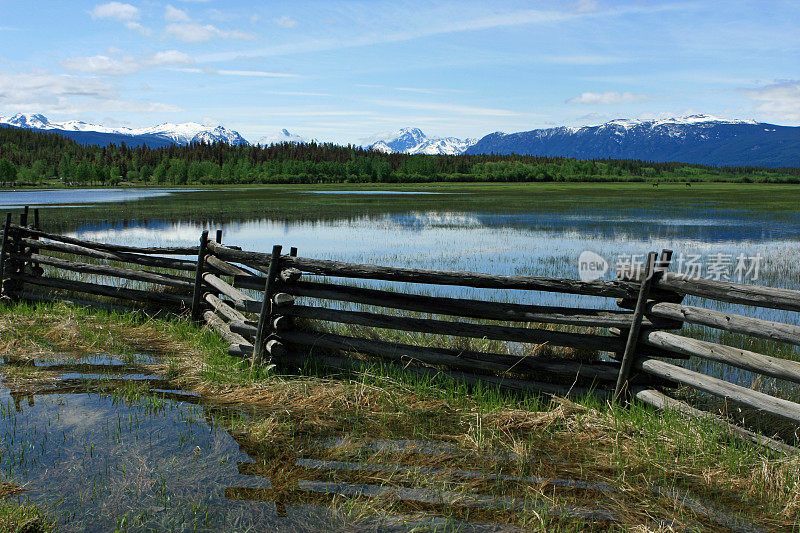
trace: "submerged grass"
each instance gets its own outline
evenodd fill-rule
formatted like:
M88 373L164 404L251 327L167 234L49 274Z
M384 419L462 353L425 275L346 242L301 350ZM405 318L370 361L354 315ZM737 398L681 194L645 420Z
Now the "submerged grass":
M688 420L673 412L660 413L642 405L616 406L590 396L575 403L567 399L514 395L489 386L468 386L445 377L415 378L393 367L370 363L335 373L308 363L298 375L278 375L261 371L252 372L226 353L226 344L214 333L183 320L101 312L60 304L34 305L17 304L4 307L0 316L0 355L9 363L1 368L8 387L44 387L54 371L25 364L40 361L83 362L98 354L124 354L129 362L143 354L153 355L139 366L171 381L172 386L202 394L203 400L219 407L236 406L236 410L221 410L214 416L254 459L251 474L269 476L273 486L269 491L231 490L230 498L325 504L344 519L439 516L445 518L444 530L457 529L460 522L493 522L542 531L607 529L661 531L689 528L701 531L720 530L720 515L703 511L704 505L772 530L800 532L800 455L783 456L735 439L707 421ZM375 488L370 496L303 491L310 481L334 485L353 483ZM130 401L149 395L145 385L105 385L106 390ZM618 521L558 514L558 509L604 510ZM508 504L507 510L467 505L478 493ZM553 480L578 480L610 490L588 489L557 483ZM440 496L445 503L432 503L414 492L421 489ZM687 504L686 495L702 506Z

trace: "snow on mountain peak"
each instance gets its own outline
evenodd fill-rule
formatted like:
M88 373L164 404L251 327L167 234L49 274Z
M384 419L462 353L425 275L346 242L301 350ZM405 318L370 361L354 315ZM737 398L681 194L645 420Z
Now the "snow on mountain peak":
M111 127L74 120L59 122L51 122L42 114L18 114L11 117L0 117L0 124L7 124L18 127L37 129L89 132L135 136L140 135L150 135L169 140L178 144L188 144L192 142L225 142L229 144L248 144L246 140L236 131L226 129L222 126L208 126L194 122L180 123L165 123L154 126L141 128Z
M295 143L300 144L315 143L319 144L318 139L308 139L296 134L292 134L288 129L284 128L277 133L270 135L264 136L253 144L264 147L284 143Z
M369 139L366 148L387 153L397 153L443 155L458 155L477 142L477 139L460 139L452 137L445 138L427 137L419 128L407 127L390 133L377 135Z

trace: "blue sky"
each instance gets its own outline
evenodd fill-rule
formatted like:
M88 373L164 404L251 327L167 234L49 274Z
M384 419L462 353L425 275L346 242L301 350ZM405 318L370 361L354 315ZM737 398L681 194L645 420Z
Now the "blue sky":
M521 131L540 127L593 124L616 118L653 118L703 113L729 118L751 118L785 125L800 125L800 1L624 1L580 0L560 2L469 2L336 1L248 2L231 0L83 2L0 0L0 115L37 111L57 120L72 119L138 127L159 123L192 121L226 125L252 140L285 128L303 136L338 142L359 142L374 134L413 125L437 136L478 137L494 131Z

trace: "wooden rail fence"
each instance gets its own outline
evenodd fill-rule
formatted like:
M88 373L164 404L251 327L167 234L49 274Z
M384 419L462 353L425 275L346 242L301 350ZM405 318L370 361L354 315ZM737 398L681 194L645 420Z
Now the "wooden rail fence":
M800 362L680 335L679 329L686 323L800 347L800 326L682 304L685 295L735 304L800 312L800 291L689 278L668 271L672 252L650 253L646 268L626 279L589 281L535 276L506 276L483 273L429 270L357 264L301 257L293 247L287 255L276 245L270 253L247 251L222 243L220 230L212 240L204 230L197 247L136 247L94 242L40 230L38 210L29 224L27 207L16 225L8 214L3 228L0 255L0 294L5 298L39 301L64 300L121 309L146 309L187 314L216 330L230 344L228 354L250 360L250 365L273 364L288 371L311 361L325 367L342 368L359 364L359 360L377 360L419 375L445 375L469 383L484 383L518 391L634 398L660 408L673 408L692 416L714 417L668 395L667 391L684 386L800 425L800 404L676 365L678 359L699 358L800 385ZM566 307L425 295L397 289L396 283L525 291L532 298L543 292L614 298L617 309ZM446 336L507 342L502 354L440 346ZM580 352L602 352L604 360L532 355L518 348L526 345L560 347ZM733 432L783 450L783 444L718 420ZM413 333L399 337L403 342L376 339L373 329ZM332 325L351 325L346 335Z

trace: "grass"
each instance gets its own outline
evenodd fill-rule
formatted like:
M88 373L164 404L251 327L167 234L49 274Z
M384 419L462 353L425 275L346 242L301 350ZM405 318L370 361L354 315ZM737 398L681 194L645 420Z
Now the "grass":
M39 506L32 504L6 501L8 499L23 493L25 489L15 484L0 480L0 531L12 533L44 533L53 531L53 522Z
M174 195L108 204L89 204L78 209L67 207L42 208L42 218L46 231L72 231L81 224L123 220L139 220L145 212L148 219L175 222L185 221L225 223L229 221L267 218L288 221L336 220L393 213L437 211L477 213L524 213L533 210L553 213L573 212L576 207L614 211L629 209L644 209L656 212L686 208L739 210L744 213L773 219L792 214L800 198L800 187L794 185L720 183L698 183L689 190L682 183L666 184L654 189L649 183L434 183L430 184L339 184L264 186L239 186L188 188L179 194L180 202ZM388 191L441 193L432 195L393 196L389 198L379 195L341 195L307 194L303 192L320 191Z
M334 374L310 364L297 376L252 372L225 354L225 344L212 332L179 319L152 319L141 315L108 313L56 304L35 306L18 304L4 308L0 318L0 353L9 364L1 367L7 386L38 388L54 382L57 372L25 366L31 359L77 364L99 354L119 353L132 360L141 353L154 356L138 365L168 378L174 387L201 393L219 425L227 430L253 458L253 474L269 476L273 488L266 492L231 488L229 498L264 499L280 502L322 504L346 522L403 517L443 517L446 531L464 521L499 522L541 531L611 529L665 530L686 528L712 532L721 526L703 513L686 506L679 495L688 495L712 507L776 531L800 531L800 456L781 456L733 438L707 422L686 419L673 412L660 413L639 404L623 408L590 397L574 402L564 399L506 394L494 387L467 387L444 377L417 379L393 368L370 363ZM304 491L308 482L364 484L384 491L370 496ZM477 494L525 502L519 510L476 508L462 503ZM543 511L569 506L609 511L619 522L555 515ZM145 386L100 383L96 389L133 402L149 396ZM551 484L551 479L572 479L609 485L613 491L584 490ZM297 460L305 458L361 466L357 469L304 466ZM402 487L438 495L436 502L396 494ZM402 448L373 448L376 442L409 442ZM480 477L466 477L458 472L482 472ZM538 483L515 479L531 475ZM421 449L432 442L434 451Z

